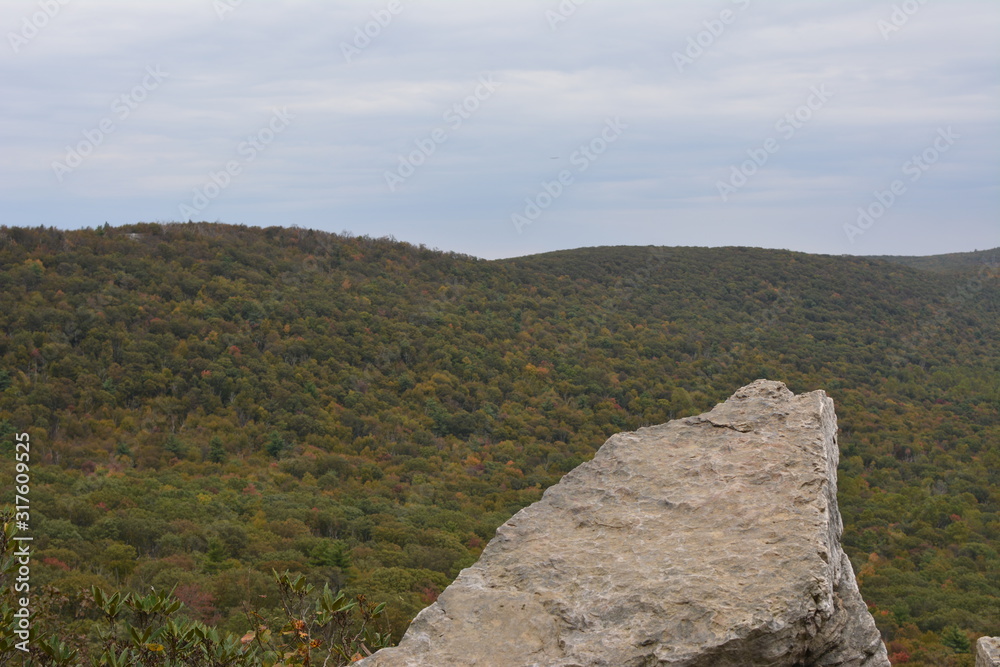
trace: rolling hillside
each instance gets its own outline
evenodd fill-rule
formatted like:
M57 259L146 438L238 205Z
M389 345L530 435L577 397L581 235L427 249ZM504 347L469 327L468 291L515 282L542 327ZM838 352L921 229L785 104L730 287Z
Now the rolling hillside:
M34 585L53 587L42 615L83 648L99 614L80 600L89 586L138 590L175 588L188 616L240 635L250 627L240 604L255 599L263 615L274 612L277 595L270 572L287 570L386 602L394 636L479 554L497 526L585 459L612 433L702 412L758 377L784 381L795 392L826 389L841 415L840 503L845 522L844 543L895 662L917 665L963 664L962 641L1000 630L1000 251L959 258L861 258L745 248L605 247L488 261L383 239L347 237L301 229L188 223L70 231L0 227L0 475L14 479L13 433L31 434Z

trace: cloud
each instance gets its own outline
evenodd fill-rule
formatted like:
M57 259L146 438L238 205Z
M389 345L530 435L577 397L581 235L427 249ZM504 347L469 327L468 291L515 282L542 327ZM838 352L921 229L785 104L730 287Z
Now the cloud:
M536 0L498 3L455 3L432 0L316 3L183 0L164 4L65 0L29 40L20 35L40 10L40 3L15 0L0 4L0 22L8 48L0 50L1 141L0 204L4 224L89 225L180 218L180 206L231 160L244 160L239 176L200 212L205 219L260 225L292 224L399 238L486 256L522 254L563 247L617 243L721 245L746 244L835 253L927 253L998 245L998 55L992 45L1000 24L1000 6L986 1L895 3L916 10L901 19L890 2L765 3L753 1L579 3ZM849 243L842 226L944 126L963 137L871 231ZM533 224L518 234L509 219L540 186L571 166L571 156L616 115L629 127ZM438 128L447 136L394 193L385 176ZM725 203L717 186L771 138L780 146ZM264 128L276 108L295 115L287 130L247 162L239 147ZM500 84L454 127L445 114L467 100L485 74ZM149 66L170 74L122 117L119 101L141 84ZM802 108L818 85L833 92L829 100L800 121L791 137L779 122ZM52 167L74 150L91 150L61 181ZM106 118L115 124L99 145L86 145ZM675 53L691 59L679 72Z

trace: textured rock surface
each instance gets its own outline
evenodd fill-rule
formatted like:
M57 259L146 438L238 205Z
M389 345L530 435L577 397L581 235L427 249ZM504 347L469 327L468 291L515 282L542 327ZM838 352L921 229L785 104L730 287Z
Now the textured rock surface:
M463 665L518 667L612 667L889 666L885 648L857 588L851 564L840 548L841 521L836 501L836 420L832 401L821 390L796 396L780 383L758 379L706 414L611 437L596 455L499 528L478 562L468 569L414 620L398 647L382 650L358 664L364 667Z
M976 667L1000 667L1000 637L981 637L977 643Z

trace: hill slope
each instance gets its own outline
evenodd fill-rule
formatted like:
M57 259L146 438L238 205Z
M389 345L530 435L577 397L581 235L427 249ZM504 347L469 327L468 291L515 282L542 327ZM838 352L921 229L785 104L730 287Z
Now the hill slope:
M1000 247L989 250L945 254L929 256L871 256L870 259L886 261L905 265L914 268L931 271L946 272L978 271L985 266L995 267L1000 264Z
M841 505L846 546L891 652L911 654L913 664L945 664L941 636L1000 634L1000 418L1000 288L990 265L939 274L881 260L741 248L590 248L491 262L385 240L349 238L306 230L201 224L144 225L72 232L0 228L0 359L0 423L4 474L13 477L12 432L29 432L33 443L33 526L38 552L35 578L74 595L86 585L177 588L191 613L237 633L247 629L239 602L274 593L268 572L287 568L389 601L396 633L477 555L498 525L594 452L614 432L701 412L758 377L782 380L796 393L823 388L835 399L841 420ZM73 618L70 602L50 613L71 632L83 633L92 620Z

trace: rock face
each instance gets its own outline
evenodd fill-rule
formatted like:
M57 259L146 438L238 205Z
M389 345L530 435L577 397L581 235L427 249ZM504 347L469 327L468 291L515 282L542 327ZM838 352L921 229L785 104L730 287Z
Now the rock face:
M1000 667L1000 637L981 637L977 643L976 667Z
M363 667L469 666L526 667L614 667L889 666L885 648L858 590L851 565L838 542L843 528L836 501L836 419L832 401L822 390L795 396L782 383L758 379L706 414L610 437L592 460L573 470L539 500L502 525L475 565L464 570L433 604L416 617L398 647L383 650L357 664Z

